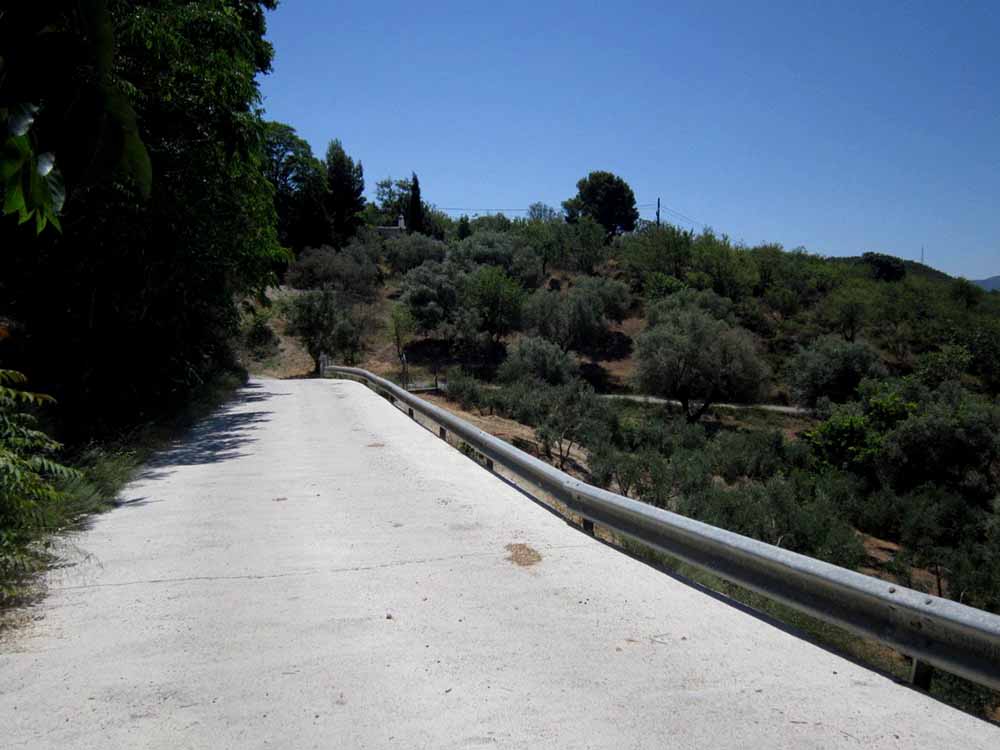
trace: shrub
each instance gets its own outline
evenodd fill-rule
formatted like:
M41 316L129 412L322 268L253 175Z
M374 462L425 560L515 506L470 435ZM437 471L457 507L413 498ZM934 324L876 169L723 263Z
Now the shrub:
M852 397L863 379L884 377L886 372L878 353L865 342L847 342L831 336L819 339L807 348L802 350L792 362L789 368L796 399L802 404L811 408L816 407L818 399L825 397L840 404Z
M58 482L75 478L77 473L55 461L54 456L60 445L38 429L36 417L28 410L52 402L52 398L22 390L26 379L20 372L0 369L0 603L15 596L19 581L32 570L33 557L25 547L45 527L53 506L61 502L62 494L56 486Z
M428 261L442 262L445 258L446 250L446 244L421 234L414 233L392 238L386 242L385 251L386 260L393 270L398 273L406 273Z
M338 251L328 246L306 249L290 268L286 277L289 284L295 289L330 289L357 300L370 301L374 299L379 281L378 269L365 247L358 240L353 240L345 249Z
M505 362L501 365L498 374L501 381L508 382L524 379L536 379L551 385L564 385L576 377L578 368L574 360L557 345L543 338L528 337L521 339L512 347Z

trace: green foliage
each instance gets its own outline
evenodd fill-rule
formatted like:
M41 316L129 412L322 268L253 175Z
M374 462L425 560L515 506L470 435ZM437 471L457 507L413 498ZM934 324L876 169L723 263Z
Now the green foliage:
M702 311L713 318L731 324L735 323L734 307L731 300L720 296L710 290L698 290L687 288L683 288L651 304L647 312L647 322L650 327L654 327L662 322L669 321L681 312L694 309Z
M865 342L846 342L833 337L824 337L802 350L789 364L790 377L798 402L813 409L821 398L840 403L850 399L863 379L883 377L886 373L877 352Z
M715 401L722 399L752 402L760 397L769 376L767 366L758 356L749 334L741 329L732 327L695 307L679 311L663 319L640 335L638 342L638 383L645 393L679 400L689 421L697 422Z
M372 256L371 249L355 239L343 250L338 251L328 246L306 250L291 266L287 274L287 281L294 289L332 289L347 297L360 301L372 301L375 297L379 281L379 273Z
M459 285L462 274L457 265L450 262L440 263L433 261L428 261L409 272L404 279L402 299L416 322L417 330L425 335L454 320L459 306Z
M946 344L938 351L925 353L918 360L915 375L925 385L932 389L950 381L960 381L963 375L969 368L972 361L972 355L965 346Z
M424 205L421 196L421 191L418 176L413 172L410 182L410 189L405 212L407 231L412 232L420 233L425 231L424 210Z
M352 305L329 289L310 291L294 297L290 303L288 332L299 338L314 361L314 373L319 374L322 354L342 358L345 363L354 365L363 348L364 338L373 323L360 306Z
M482 266L464 277L462 285L462 298L464 309L476 316L475 329L489 335L494 342L499 342L501 338L517 328L520 324L524 293L520 286L501 269L494 266Z
M651 301L655 301L663 299L686 288L683 282L672 276L659 271L653 271L645 274L643 278L643 288L647 297Z
M625 315L630 303L630 297L624 284L605 278L579 279L577 284L564 293L552 291L539 290L529 297L525 306L525 319L528 326L539 335L557 344L564 350L589 351L600 348L608 336L610 320L620 321Z
M445 258L447 246L443 243L425 235L413 233L403 235L389 239L386 243L385 256L387 262L396 273L406 273L428 261L442 262Z
M510 382L526 379L536 379L551 385L563 385L577 377L577 366L574 360L557 345L543 338L526 337L519 340L508 353L507 358L499 369L498 376L501 381Z
M389 323L390 332L396 350L397 358L402 359L405 348L416 328L416 322L411 312L405 305L398 304L393 306Z
M3 215L16 214L20 224L33 220L34 232L39 233L50 223L58 229L66 186L71 191L107 180L115 175L128 178L142 197L149 197L152 181L150 158L138 126L137 112L127 96L123 73L116 65L116 20L105 2L76 3L69 0L55 0L45 3L20 3L4 9L0 32L0 58L3 62L0 90L0 176Z
M360 161L356 163L346 152L340 140L332 140L328 146L325 162L327 192L325 196L326 215L330 224L330 231L333 244L338 247L342 246L356 233L362 222L361 213L365 207L363 167Z
M330 224L327 208L329 190L325 165L314 157L310 145L299 137L291 126L276 122L264 122L263 127L263 170L273 189L279 241L285 246L300 252L304 247L317 247L328 243L331 239Z
M906 268L903 261L896 257L877 253L867 252L862 255L862 262L869 267L871 275L876 281L897 282L905 278L906 274Z
M137 115L138 136L147 147L155 180L149 200L144 200L136 180L102 180L75 191L61 213L62 234L46 232L36 237L8 221L0 222L0 242L6 254L0 317L12 318L32 333L11 345L10 365L31 371L40 386L60 399L60 416L79 433L102 430L181 403L217 371L234 365L232 345L239 333L239 300L275 282L274 271L286 258L278 243L273 193L264 171L263 126L256 109L259 99L256 76L270 68L271 48L263 38L265 2L192 3L173 1L109 4L116 45L110 63L121 93ZM73 183L67 160L59 158L68 184ZM75 86L81 79L68 76L64 84ZM98 117L107 134L116 129ZM73 129L78 121L71 117L65 126Z
M606 235L610 236L634 230L639 215L637 210L633 191L623 179L609 172L596 170L577 182L577 195L562 203L568 221L574 223L585 217L589 217L602 226Z
M871 309L870 301L873 296L870 289L859 282L842 287L826 298L824 303L823 316L826 322L833 328L841 333L845 341L853 342L863 328L870 317Z
M0 603L15 595L17 583L31 571L31 558L23 548L45 526L50 506L60 503L61 495L57 483L75 478L76 473L56 461L54 455L61 446L37 428L37 420L29 409L53 402L51 398L24 390L25 377L21 373L10 370L0 370Z

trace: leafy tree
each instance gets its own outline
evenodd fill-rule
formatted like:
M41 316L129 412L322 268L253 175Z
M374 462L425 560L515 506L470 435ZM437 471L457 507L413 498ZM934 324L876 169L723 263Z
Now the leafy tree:
M149 196L152 183L151 159L139 131L137 113L125 90L122 71L115 66L116 20L105 3L79 3L68 0L54 0L50 2L10 4L3 9L0 30L0 58L3 62L0 90L0 192L3 215L16 214L21 224L33 219L35 232L40 232L50 223L57 228L67 189L84 188L117 176L127 177L143 198Z
M825 300L822 312L824 318L830 326L841 333L845 341L853 342L868 320L870 313L870 302L871 296L866 288L859 284L849 284L839 288Z
M568 221L574 223L587 215L602 226L608 237L633 230L639 216L633 191L623 179L609 172L596 170L577 182L577 195L562 203Z
M265 122L263 134L264 171L275 191L274 199L278 222L278 236L283 245L299 251L308 246L315 247L328 243L331 233L330 220L326 213L328 196L326 168L313 154L310 145L297 135L293 127L277 122Z
M798 401L807 407L815 407L819 399L826 398L834 402L844 402L853 396L858 385L866 378L878 378L887 375L877 352L864 342L845 342L833 337L823 337L802 351L790 362L789 371Z
M450 262L442 263L428 261L411 271L404 277L402 299L416 322L417 331L425 335L454 320L459 306L459 286L462 274L458 267Z
M463 296L465 307L478 316L476 328L490 336L493 341L498 343L502 337L516 329L520 324L524 293L520 286L501 269L494 266L482 266L465 277Z
M536 292L525 302L525 319L529 327L539 335L557 344L562 350L592 351L603 345L608 335L611 320L621 321L629 306L629 297L625 284L607 279L580 279L576 285L565 293L540 290Z
M535 202L530 205L528 209L528 222L555 222L561 219L556 209L542 202Z
M299 338L314 361L314 374L320 374L320 362L323 354L342 357L347 364L354 364L363 347L363 339L372 324L371 317L362 309L344 302L332 289L304 292L293 299L290 306L288 332Z
M606 258L605 235L602 226L588 216L583 216L574 223L561 227L563 246L561 256L569 260L576 269L586 274L594 274L596 267Z
M679 280L684 279L691 266L695 234L691 231L667 224L657 226L652 224L643 227L638 231L620 238L617 248L617 253L630 273L635 283L644 280L648 274L657 273Z
M564 258L565 249L564 242L565 229L563 225L555 221L541 220L533 220L519 224L515 229L531 252L540 262L542 275L546 274L551 267L560 263Z
M32 335L18 340L9 364L16 369L28 365L40 387L59 398L61 415L78 430L93 433L124 419L133 422L184 399L213 373L234 363L231 343L238 339L240 298L275 282L273 269L286 259L278 241L272 188L265 177L257 75L269 69L272 49L264 39L264 12L274 2L223 0L213 3L143 2L109 4L117 46L111 68L136 116L137 132L151 159L151 199L144 200L135 180L106 180L77 191L62 211L62 234L47 231L36 238L10 221L0 222L0 243L5 251L4 294L0 296L0 315L20 322Z
M697 309L687 309L663 320L638 337L638 382L645 393L679 400L690 423L697 422L716 400L725 398L751 403L762 396L768 375L768 368L758 357L749 334L741 329L732 327Z
M416 322L411 312L405 305L398 304L393 306L390 318L390 331L398 359L402 361L405 348L416 328Z
M424 231L424 205L421 198L421 193L419 181L417 175L413 172L410 184L410 191L406 214L407 231L420 233Z
M457 238L461 241L468 237L472 234L469 218L467 215L462 215L458 221L457 230Z
M345 151L340 140L334 140L329 143L326 155L326 168L328 192L326 203L327 214L330 222L333 241L336 246L341 246L353 237L362 222L361 213L365 209L363 167L360 161L356 163Z
M544 401L547 406L546 413L537 429L537 433L546 454L551 456L554 452L558 468L563 469L574 447L584 444L588 439L592 439L595 431L601 431L605 422L602 405L591 387L578 380L565 385L553 387L545 391Z
M507 358L501 366L498 374L500 381L509 382L526 379L535 379L551 385L561 385L571 382L577 375L577 366L573 359L557 345L543 338L527 337L519 340L509 352Z

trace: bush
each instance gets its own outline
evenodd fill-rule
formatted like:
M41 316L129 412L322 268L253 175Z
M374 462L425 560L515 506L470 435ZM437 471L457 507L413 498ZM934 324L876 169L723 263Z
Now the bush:
M386 242L385 251L386 260L393 270L398 273L406 273L428 261L442 262L446 257L446 244L421 234L414 233L392 238Z
M847 342L834 337L824 337L801 351L792 362L789 368L795 396L799 403L811 408L816 408L818 399L825 397L840 404L852 397L863 379L884 377L886 372L878 353L865 342Z
M328 246L307 249L291 266L286 277L289 285L297 289L331 289L358 301L374 301L379 281L378 269L365 246L355 239L345 249L338 251Z
M519 340L510 351L506 360L500 367L498 374L500 381L509 382L524 379L536 379L551 385L563 385L576 378L578 369L574 360L557 345L543 338L527 337Z
M21 373L9 370L0 370L0 603L16 596L18 583L32 571L33 558L26 546L45 528L53 507L61 501L62 495L56 483L76 478L77 473L55 461L54 455L61 446L37 428L37 419L30 409L52 402L52 398L22 390L26 379Z
M270 325L270 315L268 311L254 309L243 333L244 346L253 359L261 360L276 355L279 350L279 338Z

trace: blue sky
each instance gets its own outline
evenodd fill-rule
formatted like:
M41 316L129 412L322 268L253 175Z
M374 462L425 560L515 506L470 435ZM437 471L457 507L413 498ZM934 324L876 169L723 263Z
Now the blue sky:
M425 199L443 208L523 208L538 199L557 207L575 192L575 181L593 169L611 170L630 182L641 205L657 202L684 215L662 214L683 226L689 218L750 244L769 240L827 255L854 255L870 249L918 259L923 244L928 264L971 279L1000 274L1000 2L642 2L331 2L327 0L284 0L267 22L276 53L273 73L261 80L266 117L292 124L320 156L332 137L363 162L369 190L379 178L419 175Z

